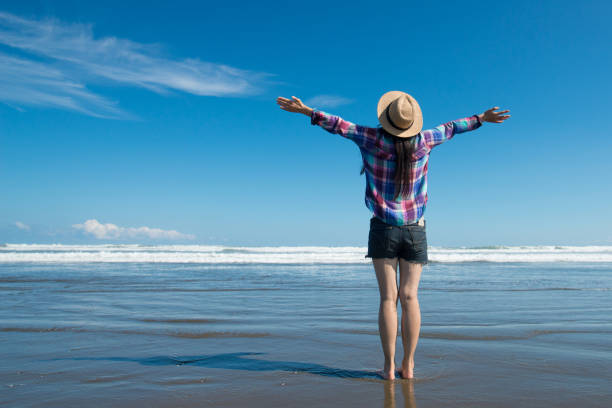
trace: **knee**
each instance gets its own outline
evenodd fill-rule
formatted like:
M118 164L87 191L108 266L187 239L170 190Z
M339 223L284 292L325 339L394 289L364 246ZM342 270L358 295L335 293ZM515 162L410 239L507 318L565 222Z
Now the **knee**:
M397 305L398 296L396 294L395 296L388 294L386 294L381 296L380 301L381 305L390 305L394 306Z
M417 292L415 291L404 291L399 294L400 301L403 308L405 308L409 306L409 304L413 302L418 300L417 297Z

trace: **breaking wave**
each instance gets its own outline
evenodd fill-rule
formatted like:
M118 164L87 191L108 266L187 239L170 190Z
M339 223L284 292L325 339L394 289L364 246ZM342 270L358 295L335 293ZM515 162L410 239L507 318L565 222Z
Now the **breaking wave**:
M0 262L7 263L35 262L70 263L105 262L140 263L262 264L334 264L369 263L370 259L365 257L367 247L286 246L268 247L242 247L211 245L156 245L120 244L99 245L27 244L3 244L0 248ZM612 262L612 246L486 246L488 247L457 248L429 247L429 257L431 262L445 263L478 262Z

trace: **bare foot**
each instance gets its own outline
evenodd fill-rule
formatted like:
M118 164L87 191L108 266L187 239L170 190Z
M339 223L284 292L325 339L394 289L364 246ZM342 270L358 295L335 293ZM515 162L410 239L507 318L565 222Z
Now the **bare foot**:
M409 379L414 378L413 372L414 368L414 360L410 361L408 360L404 360L403 359L401 368L398 371L401 377L405 379Z
M381 376L383 379L388 380L394 380L395 378L395 369L394 367L387 370L388 369L385 369L377 371L377 374Z

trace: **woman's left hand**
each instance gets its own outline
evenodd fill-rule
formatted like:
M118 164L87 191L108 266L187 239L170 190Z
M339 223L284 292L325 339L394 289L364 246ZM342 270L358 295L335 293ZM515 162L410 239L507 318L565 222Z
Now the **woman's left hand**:
M286 99L288 98L278 97L276 100L277 104L279 105L281 109L291 112L301 113L310 116L312 113L312 109L304 104L302 102L298 97L292 96L292 100Z

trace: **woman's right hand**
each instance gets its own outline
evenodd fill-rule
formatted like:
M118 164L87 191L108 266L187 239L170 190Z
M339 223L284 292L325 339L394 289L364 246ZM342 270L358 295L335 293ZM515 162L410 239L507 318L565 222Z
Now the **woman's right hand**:
M510 115L503 115L509 112L509 110L500 111L498 112L493 112L501 108L497 107L494 107L490 109L479 115L478 115L482 123L486 122L497 123L501 123L510 117Z
M281 109L291 112L301 113L311 117L312 112L312 108L309 107L302 103L300 99L292 95L292 100L285 98L279 96L276 100L277 104L279 105Z

